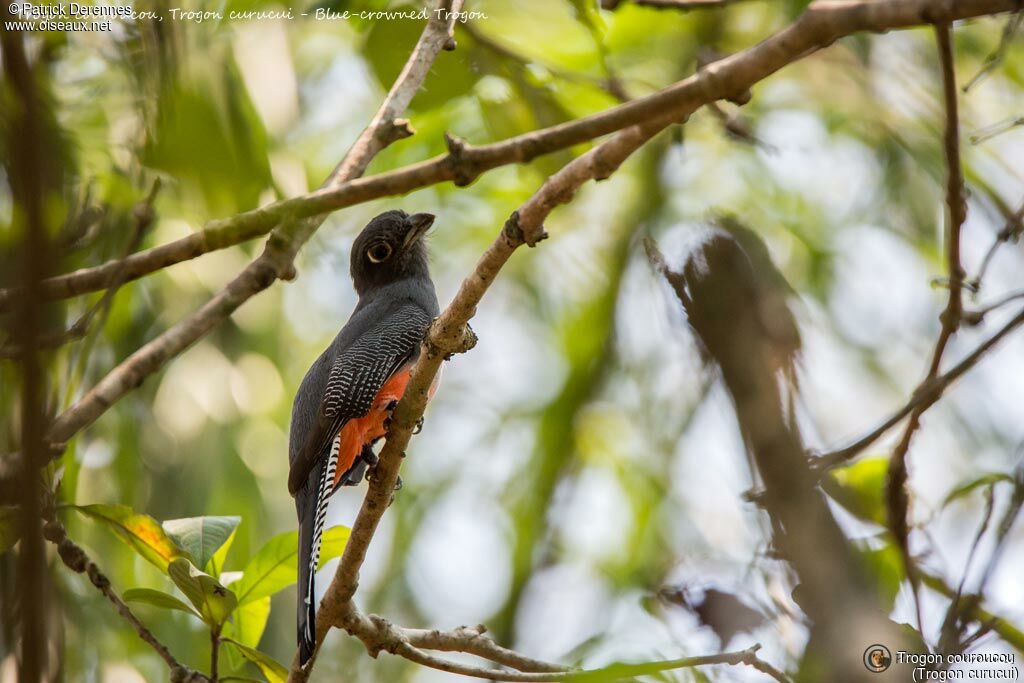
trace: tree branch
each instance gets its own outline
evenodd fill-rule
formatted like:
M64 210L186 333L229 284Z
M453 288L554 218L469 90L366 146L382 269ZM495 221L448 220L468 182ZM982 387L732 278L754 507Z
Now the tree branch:
M324 220L323 216L315 215L307 220L288 220L273 231L262 254L196 312L179 322L124 360L87 393L54 421L48 436L52 443L61 444L101 415L114 403L208 332L251 297L270 286L276 279L292 277L294 256ZM396 138L394 131L401 127L395 121L418 91L436 56L452 42L452 25L432 14L399 79L394 85L369 126L365 129L336 169L324 183L321 192L344 186L363 172L374 156ZM461 7L461 0L455 0L451 7Z
M414 429L426 406L429 388L443 361L451 355L469 350L477 340L468 324L484 294L515 250L524 244L534 245L546 237L542 222L556 206L569 201L586 180L606 178L633 152L668 123L630 127L572 161L553 175L510 217L496 239L480 259L474 271L466 278L453 300L428 329L419 358L411 370L409 383L402 399L394 411L386 442L380 454L375 474L354 524L337 572L323 599L317 623L317 648L321 644L331 626L339 624L352 608L351 601L357 588L359 571L379 522L390 502L397 479L400 462ZM316 655L304 669L299 668L296 655L289 681L306 681Z
M947 22L1015 10L1017 0L961 0L955 4L931 0L849 0L812 5L792 26L756 46L718 62L711 73L699 73L654 94L624 103L609 110L485 146L454 145L448 154L369 178L330 183L318 190L299 197L283 200L228 218L208 222L205 229L181 239L136 254L124 260L125 281L130 281L168 266L266 234L281 220L311 217L386 196L399 195L449 180L460 186L468 184L485 171L512 163L526 163L541 155L571 147L660 116L679 119L683 112L720 99L730 99L783 67L847 35L863 31L881 32L939 21ZM43 284L43 295L48 298L66 298L107 287L116 269L113 262L48 279ZM13 290L0 290L0 311L9 303Z
M966 218L967 209L960 153L959 120L951 25L947 23L937 23L935 29L941 66L946 117L944 148L947 166L946 204L948 208L947 253L949 294L946 307L940 316L941 329L926 377L919 390L938 376L942 359L949 341L960 327L963 310L962 295L965 273L961 263L960 246L962 226ZM937 401L938 396L921 402L912 409L902 436L890 457L886 490L889 528L901 553L904 567L914 593L918 627L922 629L922 619L918 597L919 577L909 549L909 495L907 489L907 454L924 412Z
M720 664L752 666L783 683L789 683L789 677L756 656L761 645L755 645L745 650L702 656L638 663L616 663L602 668L589 670L569 669L533 660L513 652L513 658L502 655L509 662L514 661L528 668L512 671L471 665L442 658L424 651L428 649L468 652L479 648L480 632L474 629L458 629L452 632L423 631L398 627L382 617L361 614L349 602L344 619L344 628L362 641L370 654L375 657L381 652L388 652L426 667L470 677L515 683L540 683L581 680L615 680L655 674L670 670ZM492 654L493 642L485 651ZM504 653L512 652L501 648Z
M1024 323L1024 308L1016 316L951 369L944 374L924 383L915 390L908 402L872 431L851 445L813 459L814 467L820 471L824 471L845 463L860 453L914 411L926 409L938 401L949 387L978 363L983 356L1011 332Z
M171 672L170 679L172 683L211 683L208 677L181 664L173 655L138 618L112 587L109 579L89 557L83 549L68 538L64 527L56 519L50 519L44 526L45 539L57 547L58 554L65 565L74 572L86 575L90 581L114 606L120 616L125 619L141 639L145 642L165 661Z
M745 0L631 0L632 4L657 9L666 9L677 10L685 12L702 9L713 9L722 8ZM622 4L624 0L601 0L601 8L608 10L615 10Z
M46 462L43 434L46 422L46 374L37 349L44 318L37 304L41 281L54 267L45 208L60 191L60 176L55 160L60 157L56 146L55 123L46 113L47 87L26 54L27 33L5 29L0 37L5 98L5 138L2 142L9 157L5 160L4 171L13 205L9 236L19 257L18 272L23 294L16 301L12 335L17 352L17 379L6 389L20 398L12 422L18 424L20 457L15 458L19 519L17 524L18 546L14 578L18 596L16 609L3 609L5 618L14 613L19 629L15 644L15 677L24 681L42 681L50 675L50 641L46 618L50 601L51 587L40 518L43 483L39 468ZM11 10L4 4L0 19L11 20Z
M990 74L1004 60L1005 56L1024 20L1024 10L1023 8L1007 19L997 48L985 58L984 64L977 74L968 81L963 87L963 91L966 93Z
M1001 200L995 197L997 206L1004 216L1005 223L1002 229L997 233L996 238L984 256L977 275L970 284L974 291L980 291L984 277L999 247L1011 241L1016 241L1024 232L1024 201L1015 212L1010 210Z
M474 627L462 626L452 630L422 629L402 628L401 632L404 639L411 645L420 649L468 653L523 672L552 672L565 671L567 667L531 658L501 646L485 635L486 627L482 625Z

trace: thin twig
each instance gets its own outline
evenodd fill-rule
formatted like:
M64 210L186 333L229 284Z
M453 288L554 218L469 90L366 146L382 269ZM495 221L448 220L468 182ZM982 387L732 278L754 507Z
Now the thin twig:
M991 303L974 310L965 311L964 316L964 324L974 326L980 324L988 314L1006 305L1024 297L1024 290L1019 290L1009 293Z
M975 621L987 625L1002 638L1019 652L1024 653L1024 633L1010 622L982 608L979 601L970 606L969 613ZM952 599L955 594L955 590L939 577L922 571L920 575L923 584L929 588L948 598Z
M934 351L928 374L929 380L938 375L942 356L949 340L959 327L963 308L962 295L965 273L961 260L961 231L967 212L966 194L960 152L959 121L955 69L950 24L943 24L935 26L943 77L943 88L946 119L944 146L947 169L946 203L948 210L947 249L948 284L949 294L946 308L941 315L942 331Z
M58 554L65 565L74 572L86 575L90 581L114 606L119 615L126 620L139 637L151 647L165 662L170 670L172 683L212 683L208 677L181 664L170 651L138 618L112 587L109 579L91 559L82 548L68 538L65 528L55 519L49 519L44 526L45 539L56 546Z
M1005 223L985 255L979 268L978 274L971 282L972 289L976 292L980 291L984 277L997 251L1002 245L1018 239L1024 232L1024 201L1016 212L1011 212L1002 200L993 195L999 209L1004 215Z
M944 104L946 115L944 146L947 169L946 203L948 208L947 237L948 297L946 306L940 316L941 328L926 376L920 388L933 381L939 375L942 358L950 340L960 327L963 310L962 294L965 275L961 262L961 229L966 218L967 208L960 152L959 119L951 24L937 22L935 29L942 74ZM933 404L934 400L920 403L911 412L902 436L890 457L886 493L889 528L900 551L904 568L913 592L919 630L924 630L919 597L919 580L909 547L909 497L907 489L907 457L913 437L920 426L922 414Z
M684 12L703 9L720 9L745 0L629 0L635 5L658 9L678 10ZM601 0L601 8L608 10L615 10L622 4L624 0Z
M1024 10L1020 10L1008 18L1004 26L1000 41L996 49L986 57L983 65L979 72L963 86L963 92L967 92L990 74L996 67L1002 63L1008 50L1024 20Z
M1017 127L1024 126L1024 115L1017 117L1012 117L987 126L978 130L969 136L970 141L972 145L977 145L985 142L995 137L1010 131Z
M957 651L963 651L958 646L967 624L963 620L963 614L977 603L979 596L975 596L967 601L963 600L964 590L973 562L981 541L989 527L994 509L995 500L993 487L989 486L985 492L986 503L981 522L976 532L968 553L960 580L948 606L941 629L938 650L947 654Z
M816 470L823 471L828 470L847 462L867 448L883 435L913 412L920 409L926 409L938 401L949 387L978 363L982 357L1012 331L1024 323L1024 310L1021 310L1016 316L957 364L944 374L922 385L914 392L909 401L872 431L854 443L839 450L814 458L813 463Z

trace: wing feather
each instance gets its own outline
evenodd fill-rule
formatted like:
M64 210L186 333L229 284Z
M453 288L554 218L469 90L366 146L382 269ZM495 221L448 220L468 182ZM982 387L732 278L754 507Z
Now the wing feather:
M430 316L419 307L410 305L399 309L371 328L337 356L332 364L315 423L312 427L301 450L292 462L289 477L289 491L293 494L306 484L313 467L328 451L335 436L348 420L364 416L369 412L377 395L386 382L404 365L416 356L425 329L430 322Z

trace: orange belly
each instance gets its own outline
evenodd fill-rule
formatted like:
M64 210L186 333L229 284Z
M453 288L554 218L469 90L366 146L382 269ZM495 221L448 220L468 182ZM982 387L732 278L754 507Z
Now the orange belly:
M348 421L339 432L341 440L334 482L336 488L342 477L352 466L364 447L385 435L387 431L384 424L388 416L387 406L393 402L402 399L410 378L411 363L396 372L384 385L378 393L369 412L365 416ZM440 372L430 386L428 397L432 397L439 381Z

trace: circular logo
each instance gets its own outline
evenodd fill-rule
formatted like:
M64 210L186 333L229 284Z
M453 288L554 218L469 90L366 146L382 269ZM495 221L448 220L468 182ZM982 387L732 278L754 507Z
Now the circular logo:
M866 649L863 656L863 662L868 671L875 673L880 673L885 671L890 667L892 660L891 653L887 647L881 644L873 644Z

